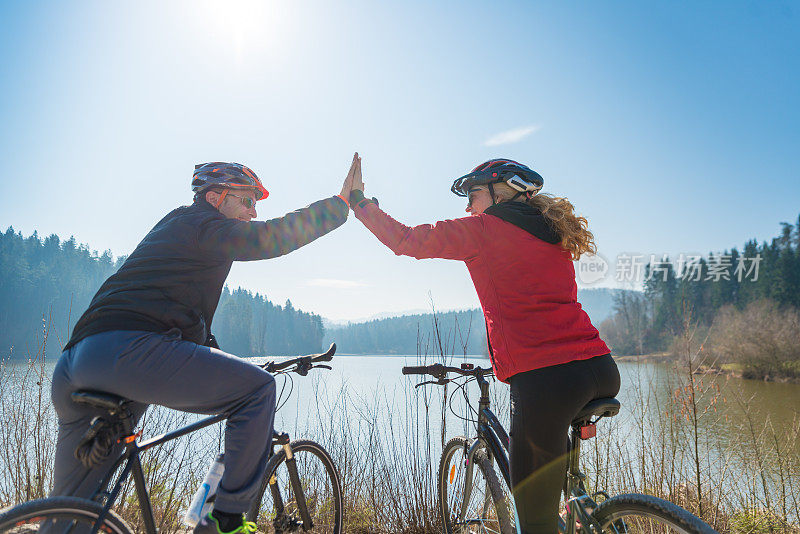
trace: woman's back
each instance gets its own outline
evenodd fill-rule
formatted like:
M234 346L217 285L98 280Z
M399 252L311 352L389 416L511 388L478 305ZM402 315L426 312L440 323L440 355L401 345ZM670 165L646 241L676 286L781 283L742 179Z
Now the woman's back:
M517 373L608 353L609 349L600 338L596 329L576 299L575 271L569 253L557 243L549 243L517 224L487 212L468 219L480 220L480 227L469 225L473 232L473 238L479 243L478 254L465 260L476 288L485 315L495 372L499 379L504 380Z

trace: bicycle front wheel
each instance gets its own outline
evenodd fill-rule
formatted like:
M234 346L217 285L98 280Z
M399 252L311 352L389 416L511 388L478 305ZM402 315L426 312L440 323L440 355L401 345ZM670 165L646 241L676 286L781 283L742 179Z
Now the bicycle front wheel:
M514 534L515 528L509 510L509 504L502 489L501 484L485 452L481 449L474 454L471 469L466 460L466 455L471 443L467 438L460 436L451 439L445 446L441 458L438 477L439 512L446 534L482 533L493 534Z
M99 503L85 499L74 497L52 497L27 502L4 510L0 512L0 533L7 534L57 533L66 532L73 534L89 534L104 508ZM109 510L100 527L100 532L108 534L132 534L132 530L120 516Z
M289 443L297 467L302 495L296 495L287 466L285 450L281 449L267 463L265 478L258 498L247 515L247 520L256 522L259 532L273 533L303 531L299 502L304 499L313 527L310 532L326 534L338 534L342 533L343 511L342 491L338 472L330 456L322 446L310 440L299 440Z
M622 494L609 499L602 502L594 512L593 516L601 526L603 533L622 534L670 534L674 533L697 534L717 534L715 530L699 518L675 504L653 496L637 494Z

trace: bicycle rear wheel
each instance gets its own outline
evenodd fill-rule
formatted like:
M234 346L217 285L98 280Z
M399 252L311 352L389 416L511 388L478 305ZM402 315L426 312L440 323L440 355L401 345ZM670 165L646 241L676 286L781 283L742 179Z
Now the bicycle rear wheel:
M682 508L668 501L647 495L635 494L622 494L609 499L602 502L594 512L593 516L601 526L603 533L622 534L669 534L674 533L697 534L717 534L715 530L699 518Z
M297 467L303 495L314 527L310 532L328 534L338 534L342 533L343 511L342 491L338 473L330 456L321 445L309 440L292 441L290 445ZM259 532L274 533L296 531L303 531L301 526L302 520L298 507L298 498L291 484L287 467L285 450L281 449L267 463L265 478L257 500L247 515L247 520L256 522ZM274 478L275 485L271 486L270 481Z
M471 442L466 437L460 436L451 439L445 446L441 458L438 476L439 512L446 534L482 533L491 534L514 534L515 528L509 510L509 503L505 496L500 482L484 450L477 451L473 457L473 467L469 494L465 495L468 486L466 456Z
M73 497L51 497L28 502L0 511L0 533L7 534L29 534L40 532L50 534L54 533L85 534L91 532L93 526L102 512L103 508L100 504L90 500ZM120 516L110 510L100 528L100 532L108 534L132 534L132 530Z

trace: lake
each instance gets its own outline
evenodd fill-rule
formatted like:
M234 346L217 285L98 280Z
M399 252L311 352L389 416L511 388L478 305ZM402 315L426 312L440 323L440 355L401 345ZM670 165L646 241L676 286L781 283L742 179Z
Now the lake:
M431 401L430 412L437 413L441 410L442 387L430 385L414 389L414 385L423 380L421 376L405 376L400 373L403 366L434 363L434 359L423 360L414 355L386 355L382 356L336 355L330 364L333 370L313 369L306 378L294 375L276 377L282 405L276 416L276 428L293 433L303 429L303 423L317 417L318 410L328 411L345 392L358 409L393 407L395 415L412 400L425 397ZM748 408L755 426L762 427L768 421L777 429L790 430L800 414L800 384L764 382L724 376L694 376L706 386L714 384L719 390L707 393L705 399L714 394L718 396L716 406L719 417L703 417L704 430L719 432L726 435L740 431L739 424L743 422L743 407ZM648 398L662 407L669 405L680 380L686 381L686 372L676 373L674 366L669 364L618 362L622 380L622 388L618 397L622 404L622 411L616 419L623 421L630 418ZM493 409L506 425L508 420L508 386L495 380L492 384ZM13 395L20 372L27 364L14 362L0 377L4 381L4 395ZM489 359L478 356L450 358L447 365L458 365L462 360L485 367L490 365ZM446 424L451 428L465 428L456 416L448 410ZM453 398L453 410L463 413L466 408L462 397ZM477 388L473 383L468 389L470 401L476 404ZM48 379L54 362L47 362L45 373ZM253 363L263 363L265 358L253 358Z

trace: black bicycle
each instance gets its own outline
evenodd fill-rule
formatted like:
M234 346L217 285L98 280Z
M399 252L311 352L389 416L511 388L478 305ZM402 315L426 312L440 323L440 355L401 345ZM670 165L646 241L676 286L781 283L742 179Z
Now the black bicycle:
M440 364L403 367L403 375L431 375L435 379L419 383L417 387L428 384L443 385L453 382L457 384L449 400L460 390L466 399L466 384L476 381L480 390L476 423L477 436L473 438L460 436L450 439L444 447L440 462L437 483L440 515L446 534L477 533L492 533L513 534L517 532L516 515L512 497L508 456L509 436L490 408L488 376L493 376L492 371L464 363L459 367L451 367ZM620 402L612 397L590 401L572 421L568 438L569 450L564 492L566 501L565 512L559 519L558 531L565 534L636 533L658 534L663 533L716 534L711 527L695 516L671 502L644 494L623 494L611 497L601 490L589 496L584 484L585 476L579 469L580 443L596 435L596 424L601 418L615 416L620 410ZM496 476L495 464L505 484ZM448 374L455 374L456 378L448 378Z
M72 395L73 401L105 410L107 415L93 421L80 447L80 456L102 455L114 441L124 444L124 452L104 478L99 490L89 499L73 497L52 497L27 502L0 512L0 532L19 534L44 530L61 534L83 532L117 534L132 534L131 527L112 509L128 477L132 475L145 533L158 534L139 453L227 419L229 415L225 413L209 417L160 436L139 442L141 431L135 432L128 399L97 391L80 391ZM260 532L309 532L329 534L341 534L343 518L342 490L338 472L330 456L321 445L309 440L290 441L288 434L275 432L272 440L273 450L267 464L265 477L258 496L246 518L257 523ZM296 373L304 377L313 368L331 368L320 363L331 361L337 347L333 343L326 353L294 358L277 363L271 362L261 367L274 374Z

